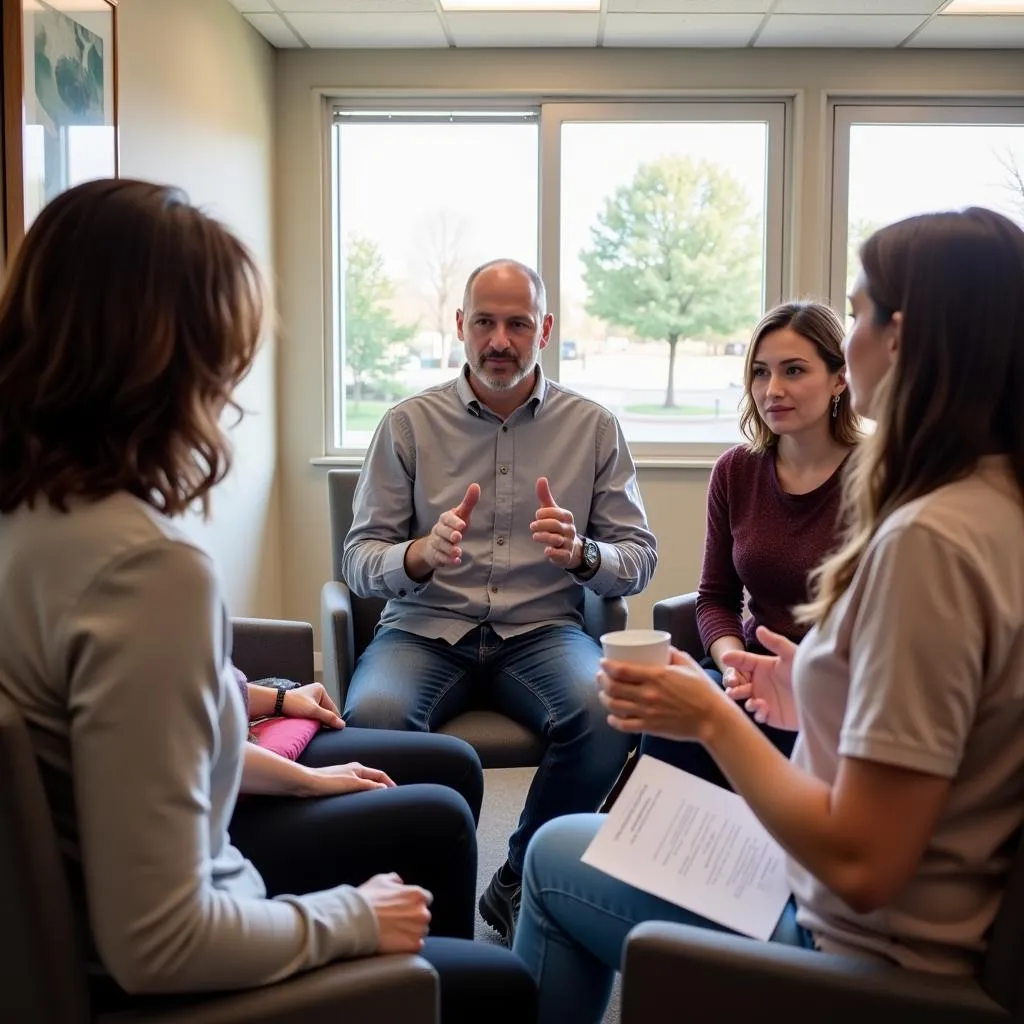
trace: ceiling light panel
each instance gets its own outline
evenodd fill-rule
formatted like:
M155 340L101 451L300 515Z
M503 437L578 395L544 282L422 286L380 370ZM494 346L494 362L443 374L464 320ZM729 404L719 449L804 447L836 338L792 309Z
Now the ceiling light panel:
M444 11L499 12L536 12L540 11L553 12L596 12L600 10L600 0L440 0L440 5Z

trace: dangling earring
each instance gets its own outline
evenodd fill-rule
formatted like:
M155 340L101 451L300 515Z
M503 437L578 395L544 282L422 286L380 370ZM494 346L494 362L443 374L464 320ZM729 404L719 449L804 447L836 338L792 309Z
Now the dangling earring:
M832 399L832 417L836 418L838 415L840 400L840 394L835 394Z

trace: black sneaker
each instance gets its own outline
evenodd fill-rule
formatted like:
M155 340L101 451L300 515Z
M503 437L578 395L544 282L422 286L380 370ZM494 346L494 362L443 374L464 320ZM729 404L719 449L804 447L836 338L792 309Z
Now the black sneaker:
M507 866L496 872L484 893L480 897L479 908L482 919L497 932L510 949L513 944L515 931L520 909L522 886L519 877L510 882L502 881L507 870Z

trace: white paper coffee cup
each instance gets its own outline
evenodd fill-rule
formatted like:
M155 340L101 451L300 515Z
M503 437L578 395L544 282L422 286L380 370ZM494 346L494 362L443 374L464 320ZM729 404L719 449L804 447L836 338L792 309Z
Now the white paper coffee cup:
M607 659L625 663L651 665L668 665L670 658L671 634L666 631L649 629L627 629L606 633L600 637L604 655Z

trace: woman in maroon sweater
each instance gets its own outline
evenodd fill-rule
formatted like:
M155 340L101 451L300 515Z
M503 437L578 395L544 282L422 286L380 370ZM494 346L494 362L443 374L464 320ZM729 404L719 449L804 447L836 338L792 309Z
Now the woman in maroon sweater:
M846 389L842 322L828 306L813 302L789 302L770 311L757 326L747 353L739 427L748 441L725 452L714 465L709 484L706 543L697 601L697 624L708 657L703 665L727 690L742 682L734 669L723 669L722 657L727 650L746 649L765 653L754 637L761 625L798 643L807 629L795 622L791 608L808 601L807 576L839 543L840 470L861 434ZM728 782L701 745L643 736L641 750L727 788ZM796 734L762 726L763 730L788 757ZM749 615L742 617L745 593Z

